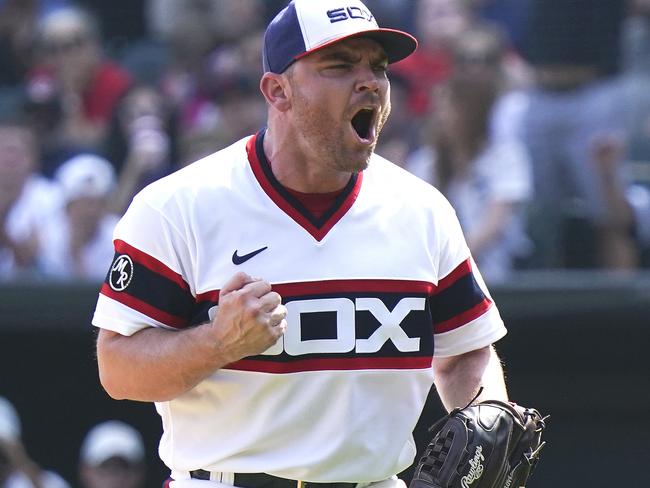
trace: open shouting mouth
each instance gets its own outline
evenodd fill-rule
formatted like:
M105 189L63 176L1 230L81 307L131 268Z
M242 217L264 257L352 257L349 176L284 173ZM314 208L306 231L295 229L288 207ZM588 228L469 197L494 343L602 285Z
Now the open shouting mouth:
M369 105L358 110L351 120L351 124L360 141L365 144L372 144L376 138L376 122L378 109Z

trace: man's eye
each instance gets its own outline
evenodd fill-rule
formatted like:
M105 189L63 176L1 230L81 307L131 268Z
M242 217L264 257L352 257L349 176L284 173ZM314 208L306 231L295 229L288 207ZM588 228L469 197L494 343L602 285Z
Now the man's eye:
M376 71L379 72L386 72L388 71L388 67L389 66L381 64L383 65L376 65L372 68Z
M351 66L348 64L335 64L337 65L332 65L328 67L328 69L343 70L347 69Z

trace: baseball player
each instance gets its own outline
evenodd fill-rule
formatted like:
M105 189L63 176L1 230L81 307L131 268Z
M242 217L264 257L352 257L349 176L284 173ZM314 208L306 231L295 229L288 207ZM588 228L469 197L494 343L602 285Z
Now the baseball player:
M115 258L99 296L93 322L99 329L97 346L101 383L113 398L154 402L164 424L159 453L170 470L170 488L224 487L320 488L395 488L405 485L395 475L413 463L416 450L412 433L434 382L447 409L466 404L483 385L485 397L507 399L500 362L491 345L505 334L504 324L473 262L452 208L436 189L372 152L391 108L387 65L414 52L418 42L406 32L379 28L371 12L359 0L293 0L266 28L260 89L268 105L267 127L153 184L137 195L114 232Z

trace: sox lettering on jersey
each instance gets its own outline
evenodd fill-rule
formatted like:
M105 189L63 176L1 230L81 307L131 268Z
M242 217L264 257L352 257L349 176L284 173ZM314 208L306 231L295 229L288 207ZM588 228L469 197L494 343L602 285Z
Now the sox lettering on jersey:
M414 352L420 350L420 337L408 337L400 325L411 311L421 311L425 309L426 302L424 298L414 297L403 297L391 311L379 298L366 297L353 299L347 298L327 298L289 301L285 305L287 309L287 321L290 325L283 336L275 344L265 351L262 355L278 355L284 352L292 356L317 353L345 353L353 351L360 353L375 353L390 339L400 352ZM336 338L303 340L301 324L304 317L308 314L330 312L336 314ZM357 311L369 311L381 325L366 339L356 337L356 315ZM210 308L209 315L211 320L214 316L218 306Z

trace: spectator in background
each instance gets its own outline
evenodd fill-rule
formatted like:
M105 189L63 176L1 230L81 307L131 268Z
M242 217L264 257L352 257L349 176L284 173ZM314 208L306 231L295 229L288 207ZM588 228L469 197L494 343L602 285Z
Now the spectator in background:
M647 219L650 214L650 206L649 202L639 205L635 200L635 196L642 188L635 189L627 180L620 184L620 174L625 148L620 136L614 134L608 137L602 136L595 139L590 146L594 163L593 169L608 205L611 223L602 230L610 235L604 235L603 242L603 266L610 268L635 269L639 264L639 251L633 236L643 238L644 231L650 223L638 219ZM646 190L646 200L649 194Z
M490 145L500 144L517 146L519 151L527 151L523 145L522 120L528 105L528 95L526 91L529 76L526 72L525 64L510 47L506 36L501 28L495 24L484 22L475 22L450 46L453 63L453 76L459 78L483 80L497 90L496 97L490 108L488 136ZM421 178L431 182L433 171L432 164L434 159L429 142L430 136L436 129L436 115L434 111L424 125L425 143L410 153L405 167Z
M46 223L60 205L60 196L54 185L37 173L39 157L35 138L31 129L18 117L0 121L0 280L5 280L36 275L36 260L42 240L40 234Z
M627 158L632 162L634 171L640 175L636 179L642 179L650 187L650 92L649 88L650 84L650 0L631 0L630 5L630 10L624 26L624 68L625 92L625 111L627 118L627 130L629 137L627 152Z
M104 150L104 154L114 167L118 178L116 190L111 199L111 210L117 214L122 214L135 194L148 184L180 167L179 129L176 110L156 86L148 84L137 84L132 86L119 103L111 122Z
M226 42L220 45L206 58L194 93L181 106L182 162L191 162L213 152L215 147L222 147L234 138L240 138L249 133L252 127L258 127L264 122L266 107L257 95L259 77L261 76L261 31L254 31L246 35L242 35L237 42Z
M408 102L410 94L409 83L398 74L390 72L389 76L391 84L391 115L382 130L382 136L378 142L376 152L386 158L403 167L423 179L427 180L431 169L427 167L422 174L419 169L409 165L409 155L420 146L423 131L422 123L413 116L408 107Z
M529 18L531 13L531 7L533 0L471 0L474 9L477 15L486 20L498 24L507 32L507 36L510 42L516 50L520 50L523 39L525 36Z
M0 0L0 67L0 89L4 87L16 87L22 84L34 61L34 51L37 34L37 26L40 18L51 10L67 5L67 0Z
M0 396L0 488L69 488L69 484L57 474L51 471L44 470L30 458L21 439L21 425L19 417L13 405L5 398Z
M629 0L629 9L624 26L623 35L624 63L624 68L628 72L650 76L650 0Z
M150 15L154 32L169 41L171 62L162 82L163 91L179 108L182 155L181 162L190 162L214 151L214 147L222 147L233 139L248 134L250 127L257 127L264 120L266 107L256 95L258 83L261 73L261 42L265 17L269 4L260 0L213 0L209 1L183 0L176 2L160 0L150 2Z
M119 99L131 84L131 77L126 71L105 56L102 49L102 41L97 20L88 13L76 7L69 7L52 11L42 19L39 26L39 62L29 75L27 91L33 100L46 104L55 98L60 107L60 118L49 138L48 151L53 153L44 169L47 174L53 174L57 163L78 152L98 150L103 142L109 121Z
M42 231L43 243L39 255L39 270L51 278L63 280L90 280L101 281L104 277L113 257L112 233L119 216L108 213L109 198L114 188L115 178L113 168L109 162L97 156L89 154L83 154L74 157L62 165L56 172L55 179L60 186L63 199L63 207L46 224Z
M618 78L622 21L625 13L625 2L618 0L533 0L530 25L527 33L524 54L534 70L535 85L530 94L528 108L523 120L526 142L533 160L535 199L531 214L531 233L536 243L536 253L533 265L546 268L592 268L596 267L625 268L633 261L626 253L611 255L612 249L631 249L631 236L620 222L616 204L610 199L610 189L603 188L597 167L596 155L602 142L624 134L623 94ZM624 192L621 160L607 170L618 195Z
M161 81L165 95L170 99L175 106L182 107L187 101L196 92L206 59L218 43L217 38L218 32L216 28L217 23L218 7L215 2L196 0L150 0L148 7L148 15L151 33L153 37L165 43L168 47L168 62ZM206 118L210 118L209 113Z
M636 236L640 252L640 266L650 267L650 89L650 17L650 0L631 0L627 18L624 27L624 70L623 74L625 90L624 109L626 116L628 141L625 149L626 167L629 171L630 184L626 191L627 198L635 214Z
M494 283L504 281L516 266L518 260L525 257L529 250L529 243L524 231L524 215L525 205L530 197L532 188L530 161L523 145L513 140L489 140L490 113L500 90L495 80L474 76L454 76L437 91L434 144L434 174L433 183L445 194L456 211L470 249L486 281Z
M452 45L453 73L476 73L480 76L488 76L498 80L502 91L516 90L528 87L532 81L530 69L522 58L518 51L514 50L505 32L498 24L485 21L478 21L468 28Z
M409 108L413 116L422 117L432 109L430 97L432 89L450 76L452 69L451 47L458 38L472 23L472 13L466 0L416 0L414 12L415 33L419 41L419 46L416 52L411 56L391 67L391 70L403 77L409 83L410 91Z
M144 488L146 470L143 441L139 432L129 425L120 421L112 420L98 424L89 431L85 438L81 447L80 458L80 478L82 488Z
M498 95L491 109L490 118L489 137L496 141L513 141L519 145L523 139L522 120L528 106L528 96L527 89L531 80L528 69L517 53L512 50L504 33L496 24L481 22L471 27L454 43L453 52L454 73L458 76L469 78L475 77L495 84L498 89Z
M6 0L0 3L0 67L0 87L16 86L22 83L25 75L30 67L30 60L32 59L36 20L36 3L32 0Z
M194 28L200 30L213 39L213 46L228 40L233 40L244 33L263 28L268 13L276 11L278 5L287 2L283 0L146 0L145 13L151 36L168 41L175 42L175 36L180 35L185 29L189 32Z
M635 235L638 246L639 256L639 266L646 268L650 268L650 185L647 181L643 183L633 182L626 190L626 200L629 204L633 213L635 230Z
M242 37L263 29L263 23L267 5L260 0L149 0L147 10L152 37L168 42L170 59L169 68L163 79L163 90L179 106L187 105L195 96L202 96L205 89L210 93L213 88L205 81L214 81L210 76L213 65L210 57L219 47L230 44L240 44ZM237 64L237 70L244 71L251 69L261 70L259 60L255 60L251 67L243 62ZM229 73L233 70L228 66L222 65ZM210 120L210 114L205 114L206 119Z

